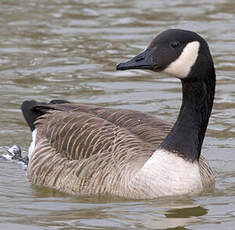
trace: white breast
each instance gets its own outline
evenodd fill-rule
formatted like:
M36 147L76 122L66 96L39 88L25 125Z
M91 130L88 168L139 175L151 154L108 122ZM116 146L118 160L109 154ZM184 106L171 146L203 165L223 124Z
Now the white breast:
M197 160L193 163L189 162L178 156L176 154L170 153L164 150L157 150L145 164L142 168L136 175L133 181L133 186L138 189L138 186L144 195L149 198L153 198L161 196L166 196L186 194L195 193L202 191L203 187L199 170L199 166Z

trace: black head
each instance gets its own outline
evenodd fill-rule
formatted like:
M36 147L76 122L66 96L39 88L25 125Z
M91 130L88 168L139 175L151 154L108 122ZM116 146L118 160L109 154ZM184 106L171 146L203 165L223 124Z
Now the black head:
M138 69L148 69L154 71L163 71L169 74L179 78L183 80L190 79L195 79L199 80L199 78L205 76L208 69L214 69L213 60L212 60L208 46L205 40L200 36L197 33L189 31L176 29L169 29L159 34L151 43L146 50L125 63L121 63L117 66L117 70Z

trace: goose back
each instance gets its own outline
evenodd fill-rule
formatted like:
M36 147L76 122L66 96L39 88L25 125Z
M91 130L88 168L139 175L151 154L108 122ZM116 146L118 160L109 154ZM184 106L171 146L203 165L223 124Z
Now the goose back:
M144 164L149 158L157 147L165 137L171 128L169 124L149 114L128 110L123 110L104 108L88 105L60 104L37 104L34 109L42 111L49 111L44 115L39 117L36 123L37 133L34 151L29 162L28 171L28 175L31 181L35 184L58 189L71 193L88 194L109 193L123 196L127 196L130 191L128 183L133 176Z

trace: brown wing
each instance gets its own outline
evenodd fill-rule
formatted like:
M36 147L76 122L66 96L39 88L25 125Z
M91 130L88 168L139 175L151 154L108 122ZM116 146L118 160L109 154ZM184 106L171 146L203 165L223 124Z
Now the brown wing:
M37 122L37 126L40 131L40 136L47 138L49 143L59 152L68 159L83 159L103 151L111 151L117 144L125 146L126 148L144 146L145 151L153 152L165 137L170 129L169 124L146 113L129 110L121 110L104 108L88 105L79 105L67 104L65 105L52 105L53 109L50 113L41 117ZM133 139L131 142L127 140L127 136Z
M46 109L50 108L47 114L40 117L36 122L37 132L36 145L28 166L28 175L31 181L35 184L58 189L66 192L80 194L102 194L106 193L119 195L128 197L130 191L128 182L133 176L143 165L169 131L169 125L148 114L127 110L107 109L94 106L82 105L62 104L60 105L47 105Z

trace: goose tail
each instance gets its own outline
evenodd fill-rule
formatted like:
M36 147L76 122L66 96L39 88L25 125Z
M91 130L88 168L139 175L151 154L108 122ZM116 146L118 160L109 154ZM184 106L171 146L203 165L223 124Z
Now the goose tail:
M35 130L35 122L37 119L39 117L47 113L48 111L53 109L54 108L49 105L58 104L66 104L70 102L63 100L53 100L48 103L40 102L38 102L34 100L29 100L31 101L24 101L21 106L22 113L32 132Z

